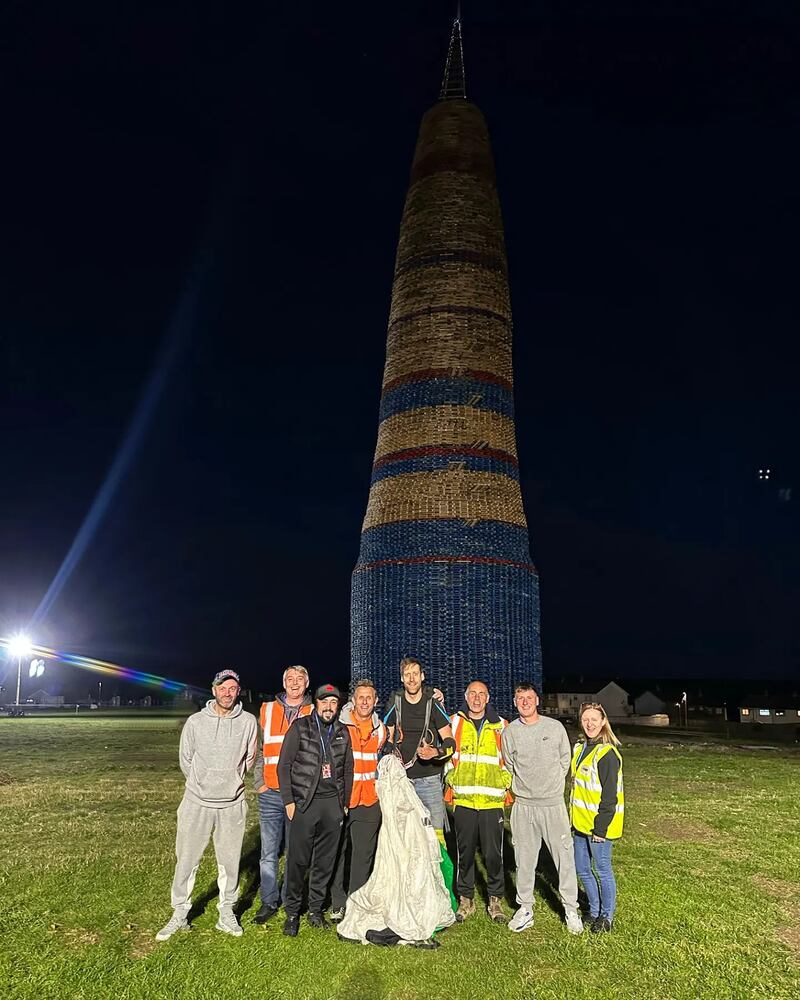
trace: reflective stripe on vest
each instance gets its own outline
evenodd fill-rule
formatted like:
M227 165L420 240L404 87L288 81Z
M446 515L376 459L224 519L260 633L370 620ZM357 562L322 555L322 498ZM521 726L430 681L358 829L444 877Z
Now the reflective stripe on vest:
M380 720L366 741L362 741L359 726L355 723L348 724L353 752L354 771L353 778L353 788L351 794L350 809L360 805L370 805L378 801L374 783L377 776L377 764L379 752L386 740L387 728ZM357 750L356 746L362 748Z
M499 808L507 799L512 777L505 767L501 744L501 734L507 723L502 717L498 723L484 722L479 735L475 726L465 727L466 718L459 713L451 717L451 727L456 747L445 769L448 779L445 800L454 804L476 809Z
M268 788L277 790L279 786L277 768L281 747L288 728L283 704L278 700L262 703L260 711L260 721L263 737L263 757L264 761L263 778L264 783ZM296 718L309 715L314 707L311 703L300 706Z
M624 792L621 755L613 743L602 743L592 748L579 764L578 761L585 746L584 742L578 742L573 749L571 772L573 778L570 802L570 815L573 828L578 832L590 835L594 832L595 820L599 811L602 793L602 785L599 778L598 763L609 752L615 753L619 759L620 765L617 781L617 798L614 815L611 820L605 838L610 840L617 839L622 835L624 816Z

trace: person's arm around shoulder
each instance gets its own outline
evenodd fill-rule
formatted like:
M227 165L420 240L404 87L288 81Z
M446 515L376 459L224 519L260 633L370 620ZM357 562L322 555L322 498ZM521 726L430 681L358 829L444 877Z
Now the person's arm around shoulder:
M188 780L190 774L192 761L195 750L194 727L192 720L195 716L189 716L185 722L181 732L179 748L179 764L182 772Z
M281 748L277 769L280 794L289 820L293 819L296 807L293 797L291 778L292 765L295 759L299 746L300 726L295 723L286 732Z

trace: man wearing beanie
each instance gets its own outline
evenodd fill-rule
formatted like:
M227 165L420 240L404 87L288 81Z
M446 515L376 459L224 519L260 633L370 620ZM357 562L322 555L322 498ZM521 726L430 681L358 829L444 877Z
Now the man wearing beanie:
M244 774L253 767L256 754L257 721L252 714L244 712L239 702L240 678L232 669L219 671L212 683L213 697L200 712L188 718L181 733L179 760L186 782L184 797L179 807L176 843L177 862L171 892L173 911L171 919L156 935L156 940L165 941L178 931L190 929L187 918L191 905L191 895L202 856L212 835L218 871L219 913L216 929L237 937L242 935L242 929L232 910L238 895L239 866L247 810L244 794Z
M309 910L308 922L313 928L324 929L329 926L323 915L325 896L334 871L344 818L351 795L353 779L353 752L347 729L336 718L341 699L339 689L328 683L317 688L313 713L296 719L284 737L277 768L280 792L291 827L286 863L284 908L287 915L283 931L285 935L293 937L298 933L304 879L310 865L308 898Z

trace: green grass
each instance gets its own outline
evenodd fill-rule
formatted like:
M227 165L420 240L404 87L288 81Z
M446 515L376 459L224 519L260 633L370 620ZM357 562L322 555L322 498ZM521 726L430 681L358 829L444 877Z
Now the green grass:
M667 743L625 747L626 833L614 856L620 894L616 927L612 935L571 938L544 895L537 902L535 928L518 936L489 923L483 912L441 935L442 947L434 952L352 946L304 926L294 942L282 937L279 917L264 928L252 924L258 848L256 810L252 802L242 878L244 936L237 940L216 932L215 879L210 849L198 877L196 893L207 902L190 932L158 945L152 936L168 917L176 814L183 783L176 761L180 722L172 718L79 718L0 720L0 995L11 1000L233 998L389 998L399 1000L509 996L542 1000L667 1000L795 997L800 979L800 756L790 750L746 752L722 747L673 747Z

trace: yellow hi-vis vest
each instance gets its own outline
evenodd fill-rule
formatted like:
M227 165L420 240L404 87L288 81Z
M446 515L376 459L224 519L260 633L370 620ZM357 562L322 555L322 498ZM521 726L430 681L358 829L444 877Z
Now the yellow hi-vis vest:
M501 734L508 722L502 718L496 723L484 721L479 738L474 723L459 712L451 718L451 727L456 748L446 767L445 780L445 801L454 805L480 810L502 808L506 802L512 777L505 766L501 745Z
M614 752L619 759L620 765L617 781L617 794L615 814L612 818L604 839L617 839L622 836L624 813L624 797L621 755L613 743L599 743L589 751L578 765L578 761L585 746L584 742L579 741L574 746L571 764L572 786L570 805L571 824L576 831L589 835L593 834L595 821L599 810L602 791L598 770L598 763L607 753Z

